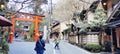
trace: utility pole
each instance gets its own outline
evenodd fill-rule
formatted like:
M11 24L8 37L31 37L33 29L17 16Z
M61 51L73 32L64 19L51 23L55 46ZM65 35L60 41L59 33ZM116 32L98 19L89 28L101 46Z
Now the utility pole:
M50 18L49 22L50 20L49 28L50 33L51 32L52 22L53 14L52 10L53 12L52 5L52 0L50 0L50 14L49 12L50 16L49 20Z
M52 20L51 22L52 18L52 0L48 0L50 1L48 5L49 7L49 26L48 24L49 30L51 28L51 24Z
M49 13L49 17L48 30L47 41L49 42L51 30L52 18L53 13L52 12L52 0L48 0L50 1L48 4L49 8L49 12L48 15Z

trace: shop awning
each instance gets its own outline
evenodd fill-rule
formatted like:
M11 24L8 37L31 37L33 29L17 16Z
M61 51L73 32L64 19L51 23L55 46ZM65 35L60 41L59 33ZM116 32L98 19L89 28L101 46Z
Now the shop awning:
M0 26L12 26L12 22L5 18L1 16L0 17Z

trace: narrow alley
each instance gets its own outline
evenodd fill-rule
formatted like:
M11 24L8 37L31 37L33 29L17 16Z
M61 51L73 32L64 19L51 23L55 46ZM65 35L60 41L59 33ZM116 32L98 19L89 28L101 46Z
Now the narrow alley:
M45 54L80 54L78 53L85 54L91 54L91 53L84 50L76 46L70 44L65 41L61 41L59 45L59 49L54 49L53 45L55 45L51 42L52 43L46 43L45 49L46 48ZM16 40L14 40L13 43L9 44L10 50L9 49L9 54L36 54L35 50L34 52L35 42L28 42L22 41L19 39Z
M120 0L0 0L0 54L46 54L120 54Z

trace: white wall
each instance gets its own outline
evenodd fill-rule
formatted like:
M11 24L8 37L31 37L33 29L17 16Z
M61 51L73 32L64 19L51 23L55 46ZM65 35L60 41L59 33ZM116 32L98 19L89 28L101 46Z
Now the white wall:
M94 13L90 12L88 12L88 22L90 25L92 20L93 22L94 18Z
M61 32L68 28L69 27L65 25L69 22L65 21L63 22L61 22L60 25L60 32Z

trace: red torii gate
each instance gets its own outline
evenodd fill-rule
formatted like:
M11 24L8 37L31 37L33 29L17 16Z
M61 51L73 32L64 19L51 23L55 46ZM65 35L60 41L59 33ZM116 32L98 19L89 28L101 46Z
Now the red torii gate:
M44 16L33 14L26 13L18 12L18 14L21 14L25 16L26 17L19 17L21 18L13 16L11 17L12 19L12 24L13 24L11 29L12 31L12 33L10 35L10 42L12 43L13 38L15 31L14 32L15 28L15 24L16 20L21 20L26 21L35 22L35 27L34 31L35 29L34 41L36 41L40 38L38 38L39 33L38 29L39 31L38 26L38 24L43 22L41 21L43 20L39 20L39 18L42 18L46 16ZM32 19L28 19L28 16L32 16L34 18Z

